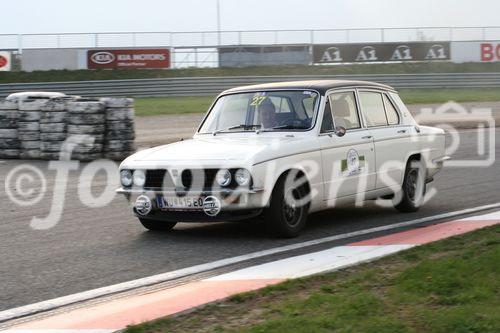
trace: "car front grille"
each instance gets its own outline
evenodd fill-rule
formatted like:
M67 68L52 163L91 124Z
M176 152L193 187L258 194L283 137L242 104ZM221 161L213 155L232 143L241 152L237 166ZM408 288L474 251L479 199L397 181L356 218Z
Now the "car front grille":
M221 187L216 183L215 177L219 169L186 169L181 173L181 177L182 185L187 189L201 189L199 188L208 189L217 188ZM239 187L234 179L234 174L237 169L230 169L232 176L232 180L230 184L225 188L233 189Z
M170 175L167 170L163 169L157 169L153 170L146 170L146 181L144 187L147 188L174 188L175 186L173 181Z

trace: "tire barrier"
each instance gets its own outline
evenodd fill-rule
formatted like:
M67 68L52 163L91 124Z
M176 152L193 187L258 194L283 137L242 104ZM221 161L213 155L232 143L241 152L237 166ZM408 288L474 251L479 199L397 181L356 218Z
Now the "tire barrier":
M40 131L40 141L41 159L48 160L55 160L59 159L63 144L67 138L66 124L67 120L67 103L73 99L69 98L54 98L45 101L41 106Z
M20 142L18 136L18 121L19 115L16 102L4 101L0 101L0 158L5 159L19 158L20 150Z
M78 143L71 147L72 158L84 161L94 160L102 157L103 140L105 131L105 105L98 99L92 99L81 99L68 103L68 136L82 136L82 140L78 140Z
M29 98L18 100L19 119L18 124L18 133L20 140L20 152L19 157L22 159L41 159L40 140L40 131L41 105L45 104L46 99Z
M20 98L11 98L7 100L0 100L0 159L32 159L55 160L69 156L72 160L89 161L104 158L115 160L122 160L135 152L134 110L133 106L134 100L129 98L103 98L99 99L68 96L63 96L56 94L52 97L32 97L28 94L22 94Z
M106 108L105 114L106 130L106 138L104 146L104 157L113 160L122 160L136 151L134 141L135 137L134 120L134 111L133 104L134 100L129 98L102 98L101 100L104 104Z

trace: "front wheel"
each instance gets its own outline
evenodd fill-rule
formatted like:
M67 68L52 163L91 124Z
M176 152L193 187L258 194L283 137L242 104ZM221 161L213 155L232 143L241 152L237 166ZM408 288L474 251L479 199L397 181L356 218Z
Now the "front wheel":
M144 227L149 230L154 231L169 231L173 229L176 224L176 222L159 221L141 218L139 218L139 220Z
M296 177L285 176L279 179L275 187L271 196L270 205L264 213L265 221L270 231L275 235L281 237L289 238L298 236L305 226L308 213L309 203L305 202L308 194L304 186L298 182Z
M425 168L420 160L410 160L407 164L404 176L404 179L401 191L401 195L396 195L394 200L398 199L400 201L395 203L395 208L401 212L415 212L419 209L423 202L426 188L425 179Z

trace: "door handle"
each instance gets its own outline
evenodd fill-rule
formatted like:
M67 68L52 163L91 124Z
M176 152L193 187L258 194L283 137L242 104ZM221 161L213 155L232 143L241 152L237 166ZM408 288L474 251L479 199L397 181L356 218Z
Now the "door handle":
M397 132L398 134L402 134L407 132L407 130L398 130Z
M362 139L371 139L372 137L372 135L366 135L368 136L363 136Z

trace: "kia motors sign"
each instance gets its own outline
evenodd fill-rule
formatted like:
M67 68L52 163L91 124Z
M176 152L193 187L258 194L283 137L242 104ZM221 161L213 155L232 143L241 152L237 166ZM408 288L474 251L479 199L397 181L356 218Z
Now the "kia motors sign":
M113 50L89 50L87 53L87 64L89 69L108 69L131 68L138 68L161 69L170 68L170 49L115 49Z
M317 45L313 46L313 59L314 63L355 63L378 62L397 62L420 61L450 60L450 42L409 42L407 43L383 43L347 44Z
M11 71L11 53L9 52L4 51L0 51L0 71Z

